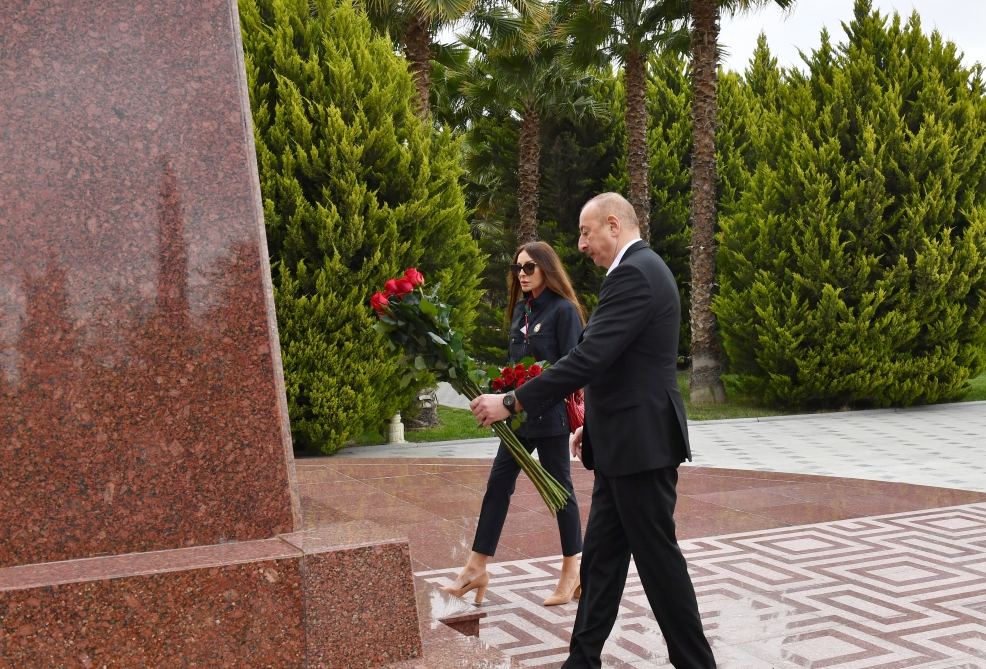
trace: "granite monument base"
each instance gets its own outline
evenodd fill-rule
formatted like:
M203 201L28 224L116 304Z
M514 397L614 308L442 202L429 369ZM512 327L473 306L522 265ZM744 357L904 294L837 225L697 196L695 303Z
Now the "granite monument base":
M421 644L407 541L364 541L350 527L328 527L261 540L0 568L0 667L134 667L175 666L230 667L373 667L421 656ZM340 532L351 537L340 542Z

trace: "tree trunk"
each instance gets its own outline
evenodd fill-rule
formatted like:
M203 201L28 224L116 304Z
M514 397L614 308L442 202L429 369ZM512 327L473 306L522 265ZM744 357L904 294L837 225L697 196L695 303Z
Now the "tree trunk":
M416 107L419 117L426 120L429 116L430 110L430 70L432 54L431 49L430 22L421 12L413 12L406 29L405 40L405 50L418 95Z
M412 416L405 417L403 421L406 427L410 429L417 429L429 427L436 427L440 423L437 412L438 406L437 387L431 387L420 390L412 408Z
M518 244L524 244L537 240L537 219L540 172L539 171L540 149L540 119L536 110L526 107L519 136L518 195L519 223L517 232Z
M428 121L430 114L430 71L432 54L431 48L430 22L422 12L413 12L407 25L405 37L405 51L417 92L416 110L420 119ZM404 421L409 429L439 426L437 392L436 386L420 390L412 408L413 415Z
M726 398L721 378L721 351L717 337L717 324L712 305L716 274L715 264L716 192L717 177L715 147L717 70L718 0L695 0L692 4L692 51L693 125L691 277L691 349L692 363L690 385L690 400L699 403L724 403Z
M634 209L638 219L642 239L649 243L649 223L650 209L649 186L649 156L647 140L646 85L645 58L641 53L631 52L628 56L624 65L627 98L626 121L628 136L627 156L629 179L629 188L628 199Z

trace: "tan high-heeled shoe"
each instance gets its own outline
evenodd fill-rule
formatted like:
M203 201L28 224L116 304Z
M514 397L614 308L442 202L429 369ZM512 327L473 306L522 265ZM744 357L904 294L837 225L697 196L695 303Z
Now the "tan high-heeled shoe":
M574 586L571 590L567 591L561 589L560 584L556 588L554 593L543 601L543 605L548 606L553 606L565 604L573 600L578 600L581 595L581 585L577 579Z
M467 593L475 589L476 592L474 602L476 605L481 604L490 580L488 572L483 572L482 574L473 578L461 587L456 588L452 585L439 588L443 591L458 597L462 597Z

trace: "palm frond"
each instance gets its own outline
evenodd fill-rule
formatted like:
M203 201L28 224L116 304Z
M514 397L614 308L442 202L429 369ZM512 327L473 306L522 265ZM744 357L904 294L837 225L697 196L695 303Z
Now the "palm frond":
M558 37L568 42L570 56L574 65L588 65L597 64L606 56L606 47L612 43L613 37L610 29L613 24L613 16L610 3L574 3L571 8L565 9L568 13L560 17L557 29Z
M466 15L472 8L474 4L473 0L405 0L408 6L411 11L421 13L433 20L438 19L444 21L454 21Z
M720 0L720 8L733 16L744 13L748 13L772 4L784 10L792 9L797 0Z
M675 24L675 26L670 30L661 34L655 43L659 48L681 54L686 54L690 52L691 44L691 33L688 25L686 21L682 21Z

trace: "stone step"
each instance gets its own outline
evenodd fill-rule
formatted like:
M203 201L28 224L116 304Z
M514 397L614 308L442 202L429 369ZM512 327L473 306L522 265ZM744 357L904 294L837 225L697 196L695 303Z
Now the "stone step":
M515 666L508 655L481 641L478 636L480 620L487 614L470 602L447 594L419 577L414 579L423 652L421 657L385 665L386 669L509 669Z

